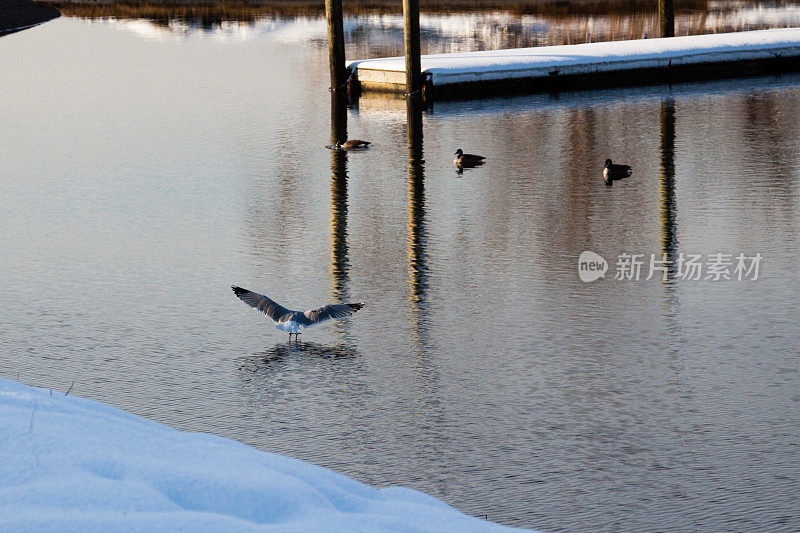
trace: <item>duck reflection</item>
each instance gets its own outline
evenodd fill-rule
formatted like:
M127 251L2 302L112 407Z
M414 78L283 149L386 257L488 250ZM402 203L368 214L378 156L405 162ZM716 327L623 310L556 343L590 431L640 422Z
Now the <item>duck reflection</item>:
M604 164L603 170L603 174L606 186L611 187L614 181L618 181L630 177L632 173L632 168L628 165L618 164L614 164L611 159L607 159Z

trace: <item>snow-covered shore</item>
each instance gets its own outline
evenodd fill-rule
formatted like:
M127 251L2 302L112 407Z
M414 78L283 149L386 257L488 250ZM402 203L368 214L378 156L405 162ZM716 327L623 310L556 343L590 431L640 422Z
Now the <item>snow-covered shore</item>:
M510 531L504 527L465 515L435 498L413 490L396 487L376 489L329 470L280 455L260 451L240 443L207 434L181 432L102 404L20 384L0 377L0 530L5 531L347 531L460 531Z

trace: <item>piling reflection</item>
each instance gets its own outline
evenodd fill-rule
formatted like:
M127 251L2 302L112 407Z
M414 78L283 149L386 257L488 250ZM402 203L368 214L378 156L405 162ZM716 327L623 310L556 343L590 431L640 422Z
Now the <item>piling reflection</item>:
M420 350L427 341L427 320L428 304L427 300L428 278L428 271L426 245L427 240L425 214L426 216L424 180L423 133L422 113L424 108L416 98L408 98L407 104L408 181L408 202L407 244L409 296L412 326L415 337L414 343Z
M682 343L678 319L679 313L679 301L675 281L678 271L678 245L676 220L677 214L675 187L675 148L676 124L675 101L672 96L662 100L660 108L660 155L659 178L659 205L662 260L666 260L666 276L663 282L664 286L665 323L670 361L670 367L679 376L682 371L677 363Z
M667 260L667 282L671 284L677 273L678 246L676 222L675 175L675 103L674 98L670 97L661 101L660 116L660 156L659 179L661 247L662 257Z
M448 437L443 429L447 426L448 415L443 407L444 403L441 394L441 378L431 334L429 292L429 266L425 187L425 166L423 146L423 110L425 106L421 98L411 98L406 100L408 161L407 172L407 251L408 293L410 317L410 344L413 351L416 394L413 398L413 408L408 412L416 441L426 443L417 452L419 459L427 463L425 470L436 468L434 457L440 457L445 450ZM435 492L443 496L451 493L450 483L443 478L433 482Z
M793 235L799 226L790 221L797 220L790 200L796 196L797 174L793 169L799 143L797 135L798 129L792 124L785 107L781 106L778 99L762 94L749 95L742 104L743 133L742 138L747 150L745 157L748 166L762 164L769 169L768 178L761 181L762 186L750 187L752 195L758 195L749 201L753 207L761 205L773 205L780 214L768 215L773 226L780 225ZM800 100L795 96L794 105Z
M349 292L349 266L347 236L348 196L347 151L334 149L331 152L331 177L330 186L331 194L330 217L330 228L331 232L330 243L331 256L330 271L331 285L330 290L332 298L336 301L343 303L348 302ZM331 93L331 145L336 146L347 140L347 96ZM334 328L341 335L346 337L347 319L335 322Z

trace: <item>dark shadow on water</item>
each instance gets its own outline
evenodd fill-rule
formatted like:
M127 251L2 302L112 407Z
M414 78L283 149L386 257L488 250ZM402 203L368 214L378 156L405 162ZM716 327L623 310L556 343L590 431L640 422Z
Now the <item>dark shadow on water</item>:
M718 95L751 92L755 90L772 90L783 88L800 87L800 73L783 74L700 82L692 82L634 87L564 91L550 94L544 93L459 100L453 99L436 101L436 114L475 115L489 115L529 109L533 110L569 108L577 108L584 109L628 101L662 100L666 98Z

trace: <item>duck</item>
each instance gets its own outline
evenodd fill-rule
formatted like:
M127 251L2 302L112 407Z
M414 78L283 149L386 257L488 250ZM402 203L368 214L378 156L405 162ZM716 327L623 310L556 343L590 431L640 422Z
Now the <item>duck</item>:
M338 148L344 150L350 150L367 149L371 142L358 139L350 139L338 145Z
M607 183L610 183L611 181L623 179L628 177L632 174L632 170L629 165L613 164L611 159L606 159L603 169L603 175Z
M483 156L472 154L468 154L464 153L462 149L458 149L455 153L456 157L454 160L454 165L460 168L469 168L481 165L485 163L485 157Z

